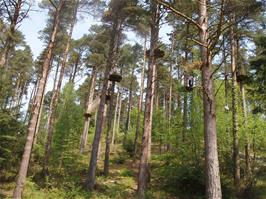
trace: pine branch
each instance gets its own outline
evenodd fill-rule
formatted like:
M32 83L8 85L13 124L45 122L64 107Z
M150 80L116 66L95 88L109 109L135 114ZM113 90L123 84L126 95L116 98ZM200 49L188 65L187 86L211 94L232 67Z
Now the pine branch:
M168 3L164 1L160 0L156 0L158 4L162 5L165 8L170 10L175 14L185 19L193 24L200 30L202 29L200 25L194 20L191 18L187 16L183 13L179 11L174 8Z

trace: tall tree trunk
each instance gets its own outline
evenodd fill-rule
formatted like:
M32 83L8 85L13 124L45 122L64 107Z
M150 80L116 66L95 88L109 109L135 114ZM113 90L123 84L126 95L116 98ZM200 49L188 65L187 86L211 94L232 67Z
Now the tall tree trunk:
M138 109L137 120L135 136L134 143L134 157L135 159L137 155L138 145L138 141L140 129L141 116L142 110L143 95L144 87L144 77L145 73L146 57L146 47L147 37L145 36L144 41L144 45L143 47L144 51L143 56L143 63L141 73L141 82L140 93L138 101Z
M222 198L220 178L217 145L216 121L215 98L213 89L213 85L211 59L211 53L207 47L208 45L208 33L207 31L208 27L208 23L207 4L206 0L199 0L199 16L200 14L199 23L200 27L201 27L199 31L200 41L204 46L200 46L201 57L202 65L202 78L203 96L204 118L204 136L205 144L205 159L206 191L206 197L209 199L220 199Z
M81 138L80 151L81 155L84 151L87 141L88 132L89 128L90 122L91 117L85 114L84 115L84 123L82 136ZM86 106L87 106L86 109L88 110L89 109L91 104L93 100L94 93L96 80L97 73L96 66L94 66L92 71L90 83L90 86L88 100ZM85 112L87 113L87 111Z
M80 60L80 55L78 55L75 61L75 62L72 73L71 73L70 77L69 82L72 82L74 84L77 72Z
M247 114L247 109L245 93L245 87L243 81L241 81L239 82L241 97L242 98L241 102L243 118L243 122L245 130L244 134L245 144L245 175L246 179L250 180L251 174L251 165L250 148L250 143L247 130L247 125L248 121ZM240 48L239 39L237 39L237 57L239 56L239 52Z
M28 126L28 130L27 131L28 133L24 150L17 179L16 184L13 195L13 198L18 199L22 198L22 192L23 188L26 178L31 153L34 137L36 127L38 118L40 112L40 108L45 88L49 70L49 66L52 55L55 42L55 38L57 33L60 20L59 16L64 2L64 0L61 0L55 12L55 15L53 24L53 28L51 36L47 50L44 62L42 68L42 76L40 77L40 81L38 87L36 97L34 101L33 107L33 111L30 122Z
M172 93L173 83L173 79L172 75L173 65L172 60L170 64L169 75L170 80L169 91L168 108L166 109L168 109L167 113L168 127L168 137L169 137L168 139L170 140L170 137L172 133L172 127L171 123L172 115ZM172 42L173 42L171 46L171 55L174 56L174 53L175 39L173 34ZM167 150L170 150L171 146L171 145L168 141L167 146Z
M101 159L102 149L102 137L100 137L99 145L98 150L97 156L97 160ZM103 113L104 121L107 115L107 108L108 108L107 104L105 104L104 109L104 115Z
M61 65L58 82L55 90L53 93L51 101L51 108L49 112L47 128L47 138L45 148L44 162L43 167L43 171L45 175L48 175L49 157L50 159L52 141L55 118L55 115L57 107L62 83L64 75L65 68L66 66L69 49L73 31L76 20L76 17L79 4L79 1L77 1L75 7L73 11L73 16L70 27L69 31L68 36L66 47L64 51L63 58Z
M224 70L224 79L225 91L224 95L225 93L225 108L226 114L228 114L229 108L228 91L229 93L229 83L228 79L229 73L229 66L227 65L226 56L226 51L225 38L223 38L224 42L223 43L223 54ZM229 122L229 118L227 116L226 119L226 127L225 131L227 138L226 140L227 144L230 144L229 141L231 137L230 132L230 130L228 126Z
M119 45L119 35L121 31L122 26L118 19L113 22L113 24L109 49L107 63L104 75L103 85L102 87L101 98L99 107L98 112L94 138L93 141L91 155L89 167L88 181L87 186L89 190L93 190L95 183L95 175L97 164L98 153L100 140L103 128L104 120L104 113L106 97L108 85L108 80L111 69L114 67L114 63L115 53L117 50L117 45Z
M118 106L118 111L117 109L118 114L117 119L116 126L115 130L116 134L120 133L120 123L121 117L122 103L122 91L120 94Z
M117 125L118 111L120 99L120 95L119 88L118 89L116 101L115 111L113 125L112 135L111 144L111 151L114 151L115 137L115 136L117 132Z
M29 100L26 114L24 119L24 123L25 125L28 119L28 115L30 114L32 108L32 104L34 100L36 93L37 87L39 80L36 80L36 82L34 82L32 91L31 92Z
M40 114L39 112L36 128L35 130L34 143L33 142L34 146L37 142L38 138L38 134L41 121L41 117L43 112L44 100L45 96L44 98L43 96L40 109ZM58 62L56 71L54 83L53 88L53 93L54 91L56 86L56 82L58 73L59 65L60 65L59 62ZM53 55L50 62L50 66L48 67L52 68L53 62ZM50 106L51 108L51 105Z
M104 175L107 176L109 175L109 169L110 151L110 136L112 128L113 116L113 99L114 95L115 83L116 82L112 81L110 92L111 99L109 101L108 119L107 127L106 140L105 156L104 165Z
M29 102L27 111L24 121L25 125L26 123L28 118L30 119L31 117L31 113L33 113L33 107L34 109L33 105L37 94L37 90L40 82L40 79L39 74L36 81L34 84L34 88L33 88L31 96ZM52 58L51 59L52 61Z
M234 173L234 180L235 188L237 193L239 192L240 180L240 166L239 151L238 132L237 103L237 72L236 68L237 52L237 45L235 31L233 26L231 26L230 29L231 49L231 63L232 83L232 122L233 140L233 153ZM232 19L232 22L234 22L234 19Z
M246 101L245 92L245 88L242 82L240 82L240 88L242 99L242 110L244 119L245 135L245 168L246 166L245 170L247 178L251 177L251 166L250 161L251 163L250 154L250 144L247 132L247 114Z
M183 105L183 125L182 138L182 142L185 142L186 138L188 123L188 93L186 92L184 92ZM189 60L188 59L189 52L188 45L188 39L186 36L185 47L185 61L187 64ZM189 74L185 71L184 74L184 85L187 86L187 83ZM189 37L189 23L187 23L186 26L186 33Z
M132 91L133 87L132 89L133 83L133 79L134 71L135 67L133 67L131 74L131 78L129 95L128 106L127 112L126 127L125 132L128 133L130 126L131 116L131 112L133 100L133 95Z
M139 167L138 186L138 198L145 198L145 192L149 180L150 164L150 153L151 137L152 119L153 109L154 91L155 87L154 85L156 64L156 60L154 54L154 50L157 48L159 29L159 19L160 15L159 8L155 0L151 1L151 8L152 18L151 27L150 50L148 67L147 80L147 87L145 103L144 120L144 127L142 139L142 146L140 163Z

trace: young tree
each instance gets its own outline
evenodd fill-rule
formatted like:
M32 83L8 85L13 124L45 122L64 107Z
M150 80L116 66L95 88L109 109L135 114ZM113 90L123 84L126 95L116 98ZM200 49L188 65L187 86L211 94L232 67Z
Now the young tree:
M76 2L75 0L72 10L72 17L69 29L69 33L68 33L66 46L64 50L63 57L59 74L59 77L57 85L55 90L54 91L52 96L50 109L48 119L47 130L48 128L47 135L47 141L45 147L45 153L43 169L45 175L48 175L48 169L49 159L51 151L51 147L53 134L53 131L55 119L55 114L58 102L58 100L62 83L64 75L65 68L67 63L67 59L70 45L70 43L74 27L74 26L76 22L77 13L79 5L79 0L77 0Z

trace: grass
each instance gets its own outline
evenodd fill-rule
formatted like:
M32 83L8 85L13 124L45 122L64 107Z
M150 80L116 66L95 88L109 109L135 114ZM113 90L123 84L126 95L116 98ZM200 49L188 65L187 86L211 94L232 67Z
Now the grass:
M103 158L99 159L96 181L95 191L91 192L87 191L85 184L88 171L88 154L83 155L72 164L59 170L56 164L50 169L50 177L45 180L39 171L41 170L41 167L35 164L29 173L25 187L23 197L25 199L85 199L89 198L94 199L131 199L136 198L137 184L138 164L133 162L120 147L118 153L111 155L110 168L110 173L108 177L103 176L99 171L103 171ZM165 178L162 174L158 173L158 168L162 168L164 164L162 159L154 157L151 167L152 169L151 177L152 177L149 188L146 194L146 199L183 199L202 198L199 196L195 196L187 190L186 193L177 191L177 187L172 186L167 188L164 184ZM248 195L243 198L247 199L265 199L266 193L266 176L263 169L256 179L256 186L247 191ZM11 198L15 183L15 172L5 174L8 178L0 178L2 182L0 184L0 198Z

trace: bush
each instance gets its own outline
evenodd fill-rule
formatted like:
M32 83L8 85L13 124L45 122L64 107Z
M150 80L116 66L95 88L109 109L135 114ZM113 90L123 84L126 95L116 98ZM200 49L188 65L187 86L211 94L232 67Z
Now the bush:
M114 157L111 161L112 163L119 164L124 164L124 162L125 162L127 158L125 154L118 154L118 155Z
M205 191L204 177L203 168L200 166L191 165L186 163L187 164L182 164L175 156L171 154L168 154L162 157L161 157L164 164L157 168L156 172L159 177L160 184L164 186L163 188L171 192L180 194L189 195L189 198L199 198L204 197Z
M126 152L132 157L134 154L134 138L133 133L130 133L126 135L125 136L123 143L123 147Z

